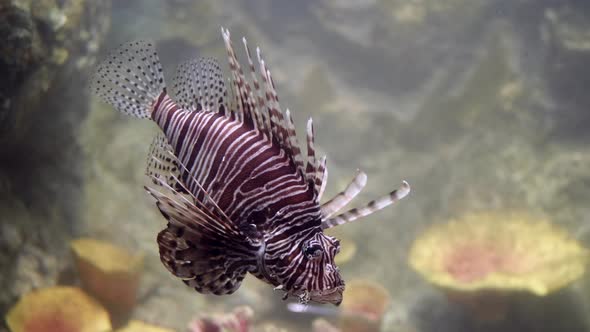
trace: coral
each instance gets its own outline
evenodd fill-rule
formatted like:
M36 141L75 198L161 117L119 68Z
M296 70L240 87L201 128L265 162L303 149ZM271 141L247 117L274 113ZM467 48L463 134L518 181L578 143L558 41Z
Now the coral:
M254 313L250 307L244 306L235 308L231 313L216 314L204 315L196 319L189 324L189 332L216 332L220 331L227 332L249 332L250 330Z
M137 295L143 264L143 255L134 255L119 247L112 244L89 238L80 238L71 242L71 247L74 254L77 268L84 288L108 307L110 311L117 315L126 316L136 305Z
M6 40L0 47L0 75L4 78L0 85L0 142L4 143L30 129L33 114L43 107L42 99L46 94L61 70L65 69L66 61L70 59L76 61L77 70L82 70L91 65L94 56L110 22L106 14L110 9L110 1L91 3L79 0L62 2L53 0L0 1L0 31Z
M331 324L331 323L326 320L322 318L317 318L319 319L315 319L312 323L312 331L315 332L341 332L341 330L337 327Z
M7 324L12 332L102 332L112 330L108 314L104 308L78 288L68 287L52 287L38 290L25 294L9 312L6 317Z
M589 252L568 235L566 231L544 220L537 220L531 216L523 213L494 213L482 212L467 214L446 224L434 225L415 241L410 253L409 260L411 266L430 282L441 287L456 290L467 291L490 290L527 291L539 296L543 296L566 286L584 274Z

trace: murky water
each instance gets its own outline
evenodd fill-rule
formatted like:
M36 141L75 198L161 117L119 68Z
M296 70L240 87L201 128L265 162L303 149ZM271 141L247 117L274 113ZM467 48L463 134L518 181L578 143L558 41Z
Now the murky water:
M7 49L0 47L2 71L11 81L1 85L0 128L7 128L1 136L0 215L0 266L8 289L0 302L4 314L25 294L59 285L81 288L110 312L112 323L124 326L129 318L177 331L198 331L193 320L225 312L225 320L247 316L252 331L331 331L317 319L324 319L341 331L589 331L588 277L584 275L587 259L590 180L588 72L590 61L590 7L582 1L397 1L298 1L116 1L102 9L90 8L86 1L43 1L17 9L0 4L0 14L15 27L33 17L22 33L11 33ZM85 83L97 61L122 42L140 39L154 39L168 83L180 62L204 56L216 56L227 75L229 71L220 26L229 28L240 59L246 60L239 41L244 35L252 47L260 46L275 81L282 108L291 110L300 139L304 143L306 119L314 119L316 150L328 160L329 178L324 201L342 191L360 168L369 176L366 188L354 201L354 207L387 193L406 179L412 187L409 197L362 220L335 229L331 234L343 239L338 264L347 285L342 306L314 305L295 313L297 299L281 300L282 293L248 275L237 293L227 296L200 295L175 278L161 265L155 236L167 224L143 189L146 157L150 143L159 130L155 124L123 116L88 93ZM70 249L70 241L84 236L117 246L109 249ZM45 314L27 306L20 308L35 320ZM98 293L91 288L89 278L100 284ZM23 325L13 331L37 331ZM114 277L107 272L117 270L125 276ZM53 305L66 309L57 299Z

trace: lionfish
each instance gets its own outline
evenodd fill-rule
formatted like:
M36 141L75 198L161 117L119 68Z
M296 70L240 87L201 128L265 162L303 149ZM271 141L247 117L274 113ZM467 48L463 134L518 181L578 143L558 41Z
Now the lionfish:
M347 188L325 203L320 203L327 181L326 156L317 159L314 146L314 131L311 118L307 123L307 153L304 158L299 146L290 110L282 111L271 74L258 47L256 51L258 66L254 64L245 37L243 41L251 78L247 80L233 49L229 31L221 28L232 75L227 88L219 65L214 58L203 58L192 60L180 65L173 80L173 94L168 94L159 59L152 41L136 41L124 44L108 56L97 68L90 85L93 92L120 112L139 118L148 118L154 121L162 131L152 142L148 158L147 173L154 186L145 187L168 222L157 238L161 262L170 272L199 293L230 294L237 291L247 272L283 291L285 299L291 296L298 297L301 303L313 302L340 304L345 284L334 261L340 245L336 238L323 234L325 229L357 220L405 197L411 189L405 180L400 188L362 207L334 216L336 212L349 203L365 186L366 175L359 171Z

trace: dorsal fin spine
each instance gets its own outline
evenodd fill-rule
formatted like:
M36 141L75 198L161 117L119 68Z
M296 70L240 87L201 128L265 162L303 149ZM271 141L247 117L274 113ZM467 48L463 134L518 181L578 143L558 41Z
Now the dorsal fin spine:
M289 114L284 115L281 110L273 79L270 71L267 67L259 47L256 51L259 64L259 78L257 74L246 39L242 39L251 73L254 90L245 78L232 46L229 31L222 27L222 32L227 52L230 69L232 73L233 86L237 95L237 107L245 118L244 123L250 124L264 134L269 140L283 149L289 154L289 158L296 166L301 176L305 177L305 170L292 119Z

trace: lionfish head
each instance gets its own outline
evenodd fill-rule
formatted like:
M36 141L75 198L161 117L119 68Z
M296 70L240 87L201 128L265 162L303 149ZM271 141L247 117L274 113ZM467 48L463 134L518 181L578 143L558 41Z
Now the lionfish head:
M336 238L326 235L320 229L308 236L300 242L289 255L280 260L280 263L276 265L276 271L269 265L270 272L282 277L283 282L280 288L287 292L289 295L298 297L303 304L309 301L319 303L330 303L338 306L342 301L344 288L344 281L341 276L339 270L334 261L336 255L340 250L340 243Z

